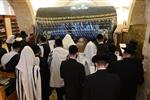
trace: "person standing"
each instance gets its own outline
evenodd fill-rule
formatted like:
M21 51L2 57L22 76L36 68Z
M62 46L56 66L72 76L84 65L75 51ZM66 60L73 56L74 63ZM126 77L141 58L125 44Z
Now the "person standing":
M99 54L104 53L108 51L108 47L106 43L104 41L104 36L102 34L98 34L96 40L95 42L94 40L94 43L97 48L97 54Z
M20 57L19 53L21 45L21 41L16 41L15 39L15 41L12 45L12 50L11 51L7 53L2 56L1 61L4 71L9 72L15 72L16 65L18 64Z
M84 54L85 56L88 60L88 66L91 66L89 67L93 66L94 66L94 65L91 60L93 56L95 56L97 52L97 48L95 44L91 41L89 41L86 46L84 50Z
M50 74L51 72L50 80L50 84L51 88L55 89L57 93L57 100L63 100L63 96L64 92L63 93L64 84L64 80L61 78L60 73L60 66L62 61L66 60L68 55L68 51L63 48L62 40L60 39L56 39L55 42L55 47L57 47L53 49L52 54L52 59L50 65Z
M115 62L110 65L110 70L111 72L119 75L121 80L121 89L120 96L119 100L136 100L137 86L143 83L144 81L144 75L142 62L136 59L135 58L136 51L135 50L137 49L136 45L130 43L129 45L128 43L126 48L122 48L124 49L123 58L122 60Z
M82 100L117 100L119 95L120 89L120 80L118 75L110 73L107 70L107 68L109 64L109 56L106 54L102 54L98 55L95 55L92 59L92 61L95 65L97 69L97 72L88 76L87 77L84 83L83 92L83 96Z
M42 96L42 100L49 100L50 90L49 84L50 80L50 71L48 67L48 64L46 58L42 57L40 57L40 47L37 45L33 45L29 46L31 47L35 55L37 60L39 59L40 70L41 78L41 82Z
M68 50L71 45L75 45L75 44L70 34L66 34L62 41L63 43L64 48L67 50Z
M0 40L0 68L1 66L1 59L4 54L7 53L6 49L2 47L2 40Z
M18 65L16 67L16 88L17 92L18 100L42 100L41 93L41 77L40 73L39 60L37 60L32 49L28 46L25 46L21 52L20 57L20 59Z
M10 35L7 39L6 41L7 45L9 51L11 51L11 47L13 42L14 42L15 38L15 35Z
M109 63L116 61L117 61L117 57L115 53L117 48L116 47L114 44L110 44L108 47L109 52L108 53L110 57L110 61L112 61Z
M47 58L45 59L48 60L48 57L51 50L50 49L48 42L47 43L46 37L42 36L40 38L40 42L39 46L41 50L41 57Z
M61 77L64 79L65 89L65 100L81 100L82 90L83 80L84 82L85 77L85 73L84 66L76 60L77 58L78 49L75 45L71 45L69 48L69 59L66 60L61 63L60 72Z

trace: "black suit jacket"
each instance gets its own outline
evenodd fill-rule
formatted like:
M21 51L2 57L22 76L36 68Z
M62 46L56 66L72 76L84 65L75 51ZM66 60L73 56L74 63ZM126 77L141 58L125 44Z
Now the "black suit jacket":
M60 68L60 72L61 76L64 80L65 86L65 91L66 95L65 93L66 97L65 95L66 99L64 100L81 100L81 96L82 84L84 80L85 76L85 73L84 66L76 61L77 60L72 59L68 59L70 60L63 61Z
M4 54L7 53L6 49L5 49L1 47L0 48L0 66L1 64L1 59Z
M115 62L110 65L110 71L119 75L120 76L121 84L121 92L120 99L118 100L135 100L136 97L137 87L138 84L142 84L144 81L144 76L143 67L141 62L135 59L131 58L126 58L120 61Z
M46 58L47 61L50 51L51 51L48 43L43 43L45 44L40 44L43 46L44 52L43 57Z
M49 95L51 94L50 91L51 93L49 84L50 80L50 72L46 58L41 57L39 58L40 60L40 68L41 80L41 84L42 90L41 88L42 92L42 100L49 100Z
M117 99L119 95L120 85L120 81L119 76L116 75L111 73L107 73L109 72L105 70L98 70L97 72L88 76L87 77L87 78L84 85L83 94L83 99L81 100L117 100Z

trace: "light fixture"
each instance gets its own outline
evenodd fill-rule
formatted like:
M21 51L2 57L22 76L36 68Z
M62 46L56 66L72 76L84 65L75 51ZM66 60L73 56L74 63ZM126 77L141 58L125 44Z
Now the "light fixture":
M71 10L77 10L84 9L88 9L89 6L91 2L91 0L74 0L73 2L75 3L71 6Z

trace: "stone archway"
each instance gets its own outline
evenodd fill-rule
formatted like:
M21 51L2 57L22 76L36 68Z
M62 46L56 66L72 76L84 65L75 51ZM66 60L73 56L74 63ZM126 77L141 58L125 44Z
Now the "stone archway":
M31 3L29 0L8 0L8 1L14 10L17 20L19 27L20 30L23 30L27 32L27 33L32 32L33 32L33 28L32 28L35 23L35 19L34 14Z
M146 97L150 92L150 61L150 52L149 54L150 48L150 16L150 0L133 0L134 3L133 3L130 14L129 15L129 25L135 25L139 24L143 25L147 24L147 29L145 37L143 51L144 59L143 64L144 62L144 67L146 72L145 73L145 88L143 93L144 93ZM16 15L20 30L24 30L28 32L30 32L31 27L35 24L35 19L33 10L31 4L32 3L28 1L30 0L8 0L8 1L13 8ZM147 100L142 96L138 99L141 100ZM132 34L130 33L129 37L133 37L137 34ZM145 8L146 10L146 20L145 17Z

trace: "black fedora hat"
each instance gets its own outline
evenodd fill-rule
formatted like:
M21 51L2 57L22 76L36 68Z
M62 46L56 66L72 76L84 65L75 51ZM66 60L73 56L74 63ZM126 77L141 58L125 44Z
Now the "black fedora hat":
M131 43L127 44L125 48L121 48L124 49L125 52L131 54L135 54L137 49L137 45Z
M100 61L104 61L109 63L110 61L110 57L107 53L103 53L101 54L96 55L92 58L92 62L95 63Z
M25 31L21 31L20 33L21 37L27 37L28 36L26 32Z

